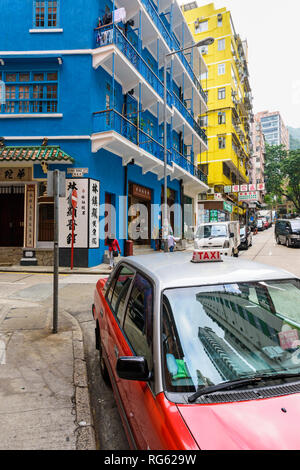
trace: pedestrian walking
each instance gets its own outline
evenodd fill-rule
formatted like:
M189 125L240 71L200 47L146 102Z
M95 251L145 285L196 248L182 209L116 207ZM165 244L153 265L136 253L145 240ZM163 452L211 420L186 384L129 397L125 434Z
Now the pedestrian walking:
M170 252L173 253L176 245L176 242L174 237L173 234L169 234L168 237L168 247Z
M116 238L112 233L110 236L106 238L105 245L108 246L109 252L109 259L110 269L114 269L113 268L115 265L115 258L118 257L119 253L121 254L121 250L117 239Z

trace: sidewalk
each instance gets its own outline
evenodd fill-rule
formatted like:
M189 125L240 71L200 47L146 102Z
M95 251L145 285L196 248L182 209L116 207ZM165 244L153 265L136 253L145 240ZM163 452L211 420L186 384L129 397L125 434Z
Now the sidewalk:
M59 267L59 274L96 274L94 275L110 274L111 271L108 264L101 264L95 267L87 268L78 268L74 267L73 269L66 267ZM15 272L38 273L53 273L53 266L22 266L18 265L6 266L0 266L0 272Z
M81 328L75 319L65 311L60 312L60 326L58 335L52 334L51 323L52 311L48 308L43 310L40 306L29 302L15 302L0 298L0 450L92 450L96 448L90 408L86 366Z
M72 271L70 267L59 267L59 274L80 274L109 275L111 271L108 264L103 263L94 267L86 268L80 268L74 267ZM53 266L22 266L18 265L6 266L0 266L0 272L15 272L38 273L53 273ZM142 251L135 253L135 255L152 255L159 252L152 250L150 251L148 250L144 252ZM179 250L182 251L189 251L193 250L193 243L188 243L186 249L187 250ZM127 258L119 256L115 261L117 262Z

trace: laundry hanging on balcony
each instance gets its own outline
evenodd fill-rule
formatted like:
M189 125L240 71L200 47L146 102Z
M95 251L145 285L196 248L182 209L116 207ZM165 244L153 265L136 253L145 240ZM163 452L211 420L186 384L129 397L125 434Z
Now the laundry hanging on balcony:
M124 7L114 10L113 15L113 22L117 24L118 23L122 22L125 23L126 21L126 11Z

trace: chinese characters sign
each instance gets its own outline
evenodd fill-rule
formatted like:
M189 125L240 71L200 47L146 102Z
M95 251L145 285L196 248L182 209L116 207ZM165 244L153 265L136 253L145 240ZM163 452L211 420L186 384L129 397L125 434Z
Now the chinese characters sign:
M60 230L60 239L59 243L61 248L71 248L72 244L72 214L73 210L72 203L72 194L77 193L77 205L74 211L74 248L99 248L99 203L100 205L99 196L100 187L99 182L85 178L73 179L66 179L66 197L61 199L60 206L60 214L59 218Z
M0 169L0 180L1 182L22 181L32 181L32 171L33 171L32 167L3 167L1 168Z
M243 192L239 193L239 201L257 201L259 197L259 195L257 191L252 191L254 192Z
M98 181L90 179L89 182L89 248L99 248L99 220L100 212L99 208L100 204L99 197L100 199L100 185Z
M24 245L27 248L35 248L35 221L36 199L36 185L32 184L33 185L26 185L26 190L25 197L26 203L25 222Z

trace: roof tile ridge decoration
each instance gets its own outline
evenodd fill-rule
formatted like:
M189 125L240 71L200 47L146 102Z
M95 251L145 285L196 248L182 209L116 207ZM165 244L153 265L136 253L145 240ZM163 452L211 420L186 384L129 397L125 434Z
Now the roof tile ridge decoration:
M36 162L47 161L49 162L54 161L65 161L69 163L74 163L76 160L64 151L58 146L49 146L45 147L39 146L5 146L0 148L0 162L7 161L20 161L18 162L27 161L38 161Z

